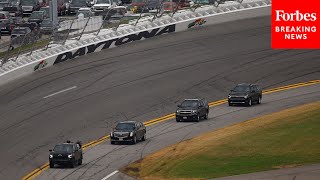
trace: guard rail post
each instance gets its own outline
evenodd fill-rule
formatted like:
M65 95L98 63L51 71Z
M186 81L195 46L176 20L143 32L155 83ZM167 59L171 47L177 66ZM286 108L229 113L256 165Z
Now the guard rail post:
M179 0L178 4L175 9L171 16L171 18L172 18L178 9L180 4L181 0Z
M2 65L6 63L7 62L9 58L8 59L9 53L9 52L11 49L9 48L13 47L12 42L11 40L7 50L4 58L3 59L2 63L1 64L1 68L2 66Z
M73 23L74 25L74 20L76 19L72 19L72 21L68 30L68 32L65 39L64 40L62 44L65 45L66 42L69 36L70 32L72 28Z
M33 39L32 42L32 47L30 53L26 55L28 56L32 55L34 48L35 43L36 45L37 40L39 40L40 34L40 29L39 29L36 37L35 38L31 38Z
M60 25L61 22L60 22L56 24L55 24L54 28L53 28L50 36L49 39L48 44L47 42L46 48L43 49L46 50L48 49L51 42L51 41L55 40L53 39L55 34L58 29L59 29Z
M114 8L109 8L104 18L103 19L102 23L100 27L97 32L96 36L98 36L101 30L104 25L104 23L105 21L108 16L110 10Z
M165 1L162 0L158 9L157 10L157 11L154 16L151 20L152 23L157 17L157 16L160 12L162 7L163 7L163 2ZM160 18L162 16L161 14ZM157 1L159 2L160 0Z
M81 33L80 34L79 38L76 40L80 40L82 36L82 35L84 32L87 26L89 21L90 21L91 17L92 16L89 16L83 29Z
M30 34L31 33L27 34L23 37L22 43L20 43L20 46L17 54L14 61L16 61L18 58L21 52L21 49L24 44L24 42L26 38L26 37L30 35Z

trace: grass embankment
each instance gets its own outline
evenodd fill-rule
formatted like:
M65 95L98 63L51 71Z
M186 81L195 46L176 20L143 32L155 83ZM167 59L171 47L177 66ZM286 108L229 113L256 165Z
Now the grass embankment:
M33 45L34 44L28 44L20 46L22 47L17 47L14 49L8 52L7 51L3 52L0 52L0 58L3 58L7 56L8 57L12 57L16 56L19 52L20 50L20 55L25 53L26 52L30 52L33 46L34 50L36 50L40 48L44 47L49 43L49 39L44 39L46 40L42 40L37 42Z
M196 178L200 179L205 178L213 178L254 172L301 165L304 164L320 162L320 102L317 102L282 111L247 121L196 137L182 142L166 148L132 164L124 168L122 171L130 175L139 177L143 179L155 179Z

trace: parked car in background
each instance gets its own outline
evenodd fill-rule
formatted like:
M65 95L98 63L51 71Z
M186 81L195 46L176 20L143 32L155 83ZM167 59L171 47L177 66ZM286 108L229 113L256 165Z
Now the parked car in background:
M61 16L66 14L66 5L65 0L57 0L57 9L58 15L60 15Z
M10 13L5 11L0 11L0 28L1 34L11 34L12 29L15 27L15 24L12 18L10 17Z
M53 23L50 19L47 19L43 20L40 26L40 32L44 34L51 34L53 31L54 30Z
M163 2L163 4L161 12L167 12L165 13L174 12L176 10L177 6L178 5L174 2Z
M23 37L28 34L31 33L31 29L28 27L16 27L12 30L11 35L11 39L18 37Z
M0 23L8 23L12 22L12 20L9 12L5 11L0 11Z
M262 91L260 87L258 85L254 84L250 84L242 83L244 84L239 84L231 90L231 91L228 96L228 102L229 106L231 106L235 104L243 104L249 106L251 106L253 102L257 102L255 103L260 104L262 99Z
M111 144L115 144L115 142L129 142L132 144L136 144L138 140L145 141L146 139L146 128L143 123L135 121L125 121L123 122L119 122L113 130L110 135L110 140Z
M94 16L96 14L90 9L92 8L80 8L77 13L76 16L76 17L81 18L85 18Z
M32 12L32 13L28 19L28 21L29 23L34 22L38 24L40 24L45 18L45 12L43 11L36 11Z
M7 6L9 7L5 7L4 6L3 11L9 12L10 16L13 17L18 17L22 15L22 11L21 6Z
M87 7L88 7L88 3L87 0L71 0L69 4L69 8L67 10L68 12L66 13L71 14L76 14L80 8Z
M22 0L20 1L21 3L23 14L24 15L28 15L32 14L33 11L37 11L40 10L41 6L41 4L36 0Z
M184 121L194 121L199 122L201 118L208 119L209 110L209 106L207 100L205 99L185 99L179 106L178 104L178 108L176 111L176 120L177 122Z
M104 12L102 11L106 11L111 7L112 3L112 0L97 0L95 4L92 7L93 11L98 14L99 13Z
M146 0L132 0L131 7L132 5L131 10L131 11L135 13L148 12L148 10L147 5L146 7L148 1Z
M9 2L0 2L0 11L3 11L3 8L9 6Z
M48 6L44 6L46 7L41 7L39 11L43 11L44 13L45 18L49 18L50 17L49 13L50 15L50 7Z

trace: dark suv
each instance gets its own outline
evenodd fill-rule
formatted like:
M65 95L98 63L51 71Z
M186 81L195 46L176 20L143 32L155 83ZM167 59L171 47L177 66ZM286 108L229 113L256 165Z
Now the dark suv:
M199 122L202 117L205 119L208 119L209 109L208 103L207 100L203 99L185 99L179 106L178 104L178 108L176 111L176 120L177 122L184 121L195 121Z
M82 146L80 142L74 143L68 141L65 143L59 144L55 146L53 150L48 150L50 151L49 160L49 164L50 168L53 168L55 164L62 165L70 165L72 168L76 166L77 165L81 165L82 163L83 155L82 150Z
M255 103L260 104L262 99L262 91L260 87L258 85L254 84L239 84L234 88L232 89L228 96L228 102L229 106L232 106L234 104L244 104L248 106L251 106L253 102L257 102Z
M126 121L122 122L119 122L115 128L113 130L110 135L110 140L111 144L115 144L115 142L129 142L132 144L136 144L138 140L145 141L146 139L146 128L143 123L135 121Z

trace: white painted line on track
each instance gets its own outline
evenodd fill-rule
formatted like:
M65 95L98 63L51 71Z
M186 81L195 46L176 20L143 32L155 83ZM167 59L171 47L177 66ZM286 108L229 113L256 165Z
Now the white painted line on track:
M77 86L73 86L73 87L68 88L54 93L47 96L43 97L45 99L53 96L67 91L77 88Z
M102 179L100 180L106 180L120 171L117 170L113 172L108 175Z

